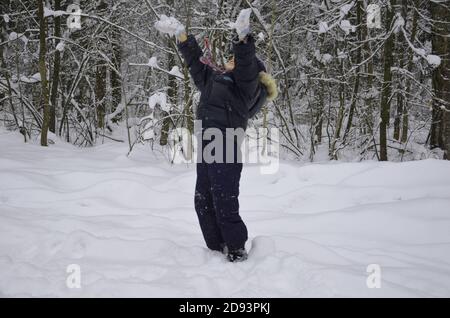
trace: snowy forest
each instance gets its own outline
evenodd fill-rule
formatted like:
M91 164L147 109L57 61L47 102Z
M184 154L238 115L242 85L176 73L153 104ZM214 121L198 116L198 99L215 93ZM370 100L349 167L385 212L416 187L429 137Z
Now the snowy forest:
M450 0L0 0L0 297L75 297L230 298L255 299L316 297L450 297ZM257 157L257 162L238 161L240 140L231 139L231 162L221 161L219 145L213 149L218 161L197 160L196 150L210 150L216 141L230 141L227 135L197 141L198 121L221 132L229 128L240 129L250 142L245 151ZM155 302L163 311L194 312L215 316L214 308Z
M450 16L449 1L407 0L373 1L362 0L234 1L217 0L211 1L75 1L80 11L77 16L69 15L73 1L49 1L2 0L1 7L0 55L1 59L0 104L1 124L9 130L19 130L26 140L38 136L45 147L56 135L75 145L87 147L101 143L108 137L130 144L145 143L160 147L171 147L168 137L172 130L182 127L192 130L198 94L191 81L185 64L177 51L175 38L158 34L153 25L160 15L176 16L201 43L208 38L214 59L221 61L221 54L233 35L230 23L244 7L253 10L252 31L257 39L257 52L279 84L280 97L268 105L251 123L252 127L264 128L277 127L280 131L282 152L285 157L305 160L326 159L398 161L445 157L450 148L450 124L449 51ZM369 13L372 4L378 5L379 15ZM79 23L81 28L70 28L70 23Z

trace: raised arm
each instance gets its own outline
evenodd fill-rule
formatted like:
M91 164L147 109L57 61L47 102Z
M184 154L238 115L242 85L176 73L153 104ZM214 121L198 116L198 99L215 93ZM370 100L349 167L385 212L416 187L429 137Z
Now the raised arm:
M259 87L259 70L256 58L256 51L254 38L250 35L244 39L234 43L233 47L235 58L235 66L234 75L236 83L243 97L248 101L250 101L254 99Z
M191 75L197 88L202 92L205 90L206 84L212 72L211 68L207 65L202 63L200 60L203 54L203 52L198 44L198 43L193 35L186 35L186 33L183 33L178 36L179 42L178 47L189 69Z
M175 18L161 15L159 19L155 24L155 28L162 33L171 36L176 36L179 42L178 47L185 61L189 68L190 73L196 85L201 92L203 92L205 88L208 77L212 71L209 67L200 62L200 58L203 54L203 53L194 36L186 34L185 26Z

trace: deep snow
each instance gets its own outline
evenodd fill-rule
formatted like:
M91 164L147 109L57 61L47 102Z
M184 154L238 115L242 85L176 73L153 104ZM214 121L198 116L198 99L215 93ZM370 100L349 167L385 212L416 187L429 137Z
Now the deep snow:
M24 144L20 135L0 130L0 296L79 296L222 297L266 297L353 296L372 297L391 296L450 296L450 162L431 160L402 163L383 163L373 162L349 163L302 164L282 162L278 174L261 176L257 167L244 167L241 188L241 213L247 224L252 241L248 241L248 248L253 245L248 262L230 265L221 254L208 251L204 246L193 206L195 167L183 165L171 166L164 159L143 146L138 148L128 158L126 144L110 143L87 149L76 148L58 141L46 149L34 144ZM369 289L366 284L368 264L381 265L382 284L380 289ZM78 263L81 267L81 289L70 289L66 287L67 267Z

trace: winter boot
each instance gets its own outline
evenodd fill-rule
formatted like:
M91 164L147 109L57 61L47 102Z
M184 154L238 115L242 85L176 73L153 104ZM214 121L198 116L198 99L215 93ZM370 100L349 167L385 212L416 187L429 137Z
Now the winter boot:
M240 249L228 251L227 259L231 262L240 262L244 261L248 258L248 254L244 247Z

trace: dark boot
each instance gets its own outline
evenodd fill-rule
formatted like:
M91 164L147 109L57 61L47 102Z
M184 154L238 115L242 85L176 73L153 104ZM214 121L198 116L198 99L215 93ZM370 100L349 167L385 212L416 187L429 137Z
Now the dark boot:
M248 254L244 247L240 249L236 250L230 250L228 253L227 257L228 261L233 262L242 262L248 259Z

